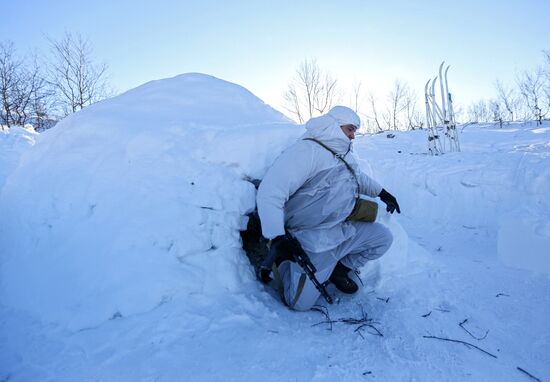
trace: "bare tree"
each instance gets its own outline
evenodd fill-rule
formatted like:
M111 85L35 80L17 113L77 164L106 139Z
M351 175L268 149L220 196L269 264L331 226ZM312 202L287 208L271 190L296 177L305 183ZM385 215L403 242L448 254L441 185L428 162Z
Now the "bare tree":
M330 109L333 105L337 96L336 92L337 88L337 80L333 78L330 74L326 73L320 87L316 93L314 99L314 107L317 113L321 114Z
M53 93L49 86L44 74L40 69L40 65L36 54L33 59L33 63L29 73L29 83L32 90L28 101L30 112L32 116L32 122L35 129L40 130L51 127L45 125L45 121L49 119L52 100Z
M453 104L453 109L455 120L456 121L463 121L465 113L464 107L460 104Z
M360 81L355 81L353 85L353 98L352 102L353 106L353 110L357 113L359 110L359 102L361 91L362 82Z
M288 87L287 91L283 95L286 102L285 109L291 113L296 118L299 123L304 123L304 117L301 105L300 96L299 98L298 92L295 85L291 83Z
M422 128L423 124L424 124L422 116L417 107L418 103L418 98L416 92L407 85L406 90L404 102L405 104L404 114L405 120L405 126L407 130L413 130L417 128Z
M53 57L53 61L49 68L49 82L55 92L57 102L63 114L68 115L109 96L110 92L107 82L107 65L103 63L95 63L93 56L93 51L89 41L78 34L74 35L67 31L61 40L49 40Z
M490 115L490 111L486 101L482 99L476 102L473 102L468 109L468 122L489 122L491 119Z
M547 111L550 111L550 50L548 51L543 51L543 53L545 60L543 72L544 74L544 83L543 90L545 98L545 103Z
M0 44L0 100L2 107L0 114L0 122L8 126L17 125L24 125L30 121L36 124L37 116L35 112L36 106L45 100L48 95L46 88L46 83L40 71L36 56L34 57L32 66L28 65L27 60L17 57L13 43L9 42Z
M543 69L546 80L547 81L546 85L549 86L550 86L550 50L546 50L548 51L543 51L544 61Z
M548 111L548 105L544 102L545 92L545 83L544 72L542 68L538 67L533 72L525 71L517 77L517 83L521 94L531 112L533 117L536 119L538 124L542 124L542 120Z
M315 59L306 60L301 63L296 71L296 77L289 83L287 91L283 94L286 102L285 108L296 118L299 123L304 123L306 119L323 113L331 108L337 97L337 80L328 73L320 69Z
M500 127L502 128L505 116L505 112L504 109L498 99L493 99L489 101L488 106L489 112L491 116L493 121L498 122L499 122Z
M409 91L408 84L400 80L396 80L392 89L388 94L386 98L387 100L387 105L385 113L383 114L383 118L385 122L388 129L398 130L401 124L400 120L402 112L406 110L407 106Z
M508 119L511 121L515 121L518 116L518 112L519 106L520 101L516 93L513 88L507 87L499 80L495 81L495 86L497 93L497 98L499 102L503 105L508 115Z
M21 78L20 85L17 90L17 117L16 124L23 125L30 119L35 127L42 127L42 122L48 115L46 108L46 104L51 93L47 90L47 83L41 71L38 63L38 59L35 55L32 60L32 65L26 66L21 73Z
M376 100L372 92L370 92L368 98L371 109L371 111L373 116L372 118L374 121L377 131L383 131L383 129L380 123L379 114L378 115Z
M22 65L21 61L15 57L15 49L12 42L0 43L0 102L1 100L0 120L3 124L9 127L13 124L13 115L15 112L15 92L19 84L19 72Z

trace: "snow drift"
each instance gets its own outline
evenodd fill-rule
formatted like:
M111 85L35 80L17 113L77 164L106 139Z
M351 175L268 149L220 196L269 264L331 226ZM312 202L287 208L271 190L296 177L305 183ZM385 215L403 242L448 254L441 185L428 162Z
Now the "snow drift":
M3 220L0 238L2 245L0 298L3 304L26 311L48 322L56 322L74 329L95 325L107 319L150 310L178 293L212 295L245 289L254 277L239 247L238 231L246 225L245 214L255 207L255 189L244 177L260 177L266 167L290 140L302 133L301 129L242 87L203 74L186 74L169 79L153 81L109 100L103 101L69 117L39 137L37 145L26 153L4 187L0 202L0 214Z

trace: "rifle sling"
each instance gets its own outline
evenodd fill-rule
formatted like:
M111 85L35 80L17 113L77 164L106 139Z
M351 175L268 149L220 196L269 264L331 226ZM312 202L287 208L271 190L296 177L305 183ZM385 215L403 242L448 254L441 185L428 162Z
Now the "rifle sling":
M359 199L360 185L357 177L355 172L351 166L347 161L343 159L342 155L339 154L320 141L316 139L312 138L305 138L302 140L307 140L312 141L318 144L334 155L335 157L343 162L348 170L350 171L357 184L358 195L357 199Z
M304 273L302 273L300 277L297 289L292 305L288 306L292 309L293 309L301 295L305 284L306 278L306 274Z
M302 293L306 280L306 274L304 273L301 274L295 296L291 304L286 301L284 294L284 289L283 285L277 265L273 262L272 270L274 279L277 285L277 289L281 299L290 309L293 309L300 297Z

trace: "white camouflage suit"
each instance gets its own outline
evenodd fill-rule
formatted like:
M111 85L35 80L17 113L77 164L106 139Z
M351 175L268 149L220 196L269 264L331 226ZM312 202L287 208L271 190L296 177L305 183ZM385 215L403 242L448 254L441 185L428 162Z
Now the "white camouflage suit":
M257 207L261 222L263 236L269 240L285 233L285 227L298 240L316 268L317 279L321 283L326 282L339 260L348 268L355 269L383 255L389 248L393 239L389 230L379 223L355 222L345 221L353 210L358 193L376 198L382 189L381 185L360 170L351 151L351 141L339 127L348 124L360 127L360 119L351 109L341 106L336 106L323 116L310 119L306 125L306 132L298 141L281 153L263 178L257 194ZM294 301L299 279L303 272L299 265L290 261L284 261L278 267L287 303ZM320 294L308 278L293 309L308 310L315 304ZM355 172L361 189L357 190L357 182L343 162L319 144L303 138L313 138L320 141L344 158Z

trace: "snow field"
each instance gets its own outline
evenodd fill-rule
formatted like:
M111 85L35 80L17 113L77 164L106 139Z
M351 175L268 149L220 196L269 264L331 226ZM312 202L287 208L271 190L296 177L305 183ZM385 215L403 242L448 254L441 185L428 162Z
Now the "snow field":
M190 74L151 83L84 110L37 138L37 145L25 151L17 168L12 167L0 195L0 244L0 380L243 381L423 380L456 381L529 380L517 369L518 365L544 381L549 378L550 335L546 329L550 308L548 245L550 128L531 125L468 126L459 132L463 151L436 157L426 156L426 132L396 133L394 140L381 135L357 138L355 148L364 168L398 198L403 214L396 217L381 213L379 219L393 231L395 243L385 256L361 270L362 287L354 297L336 294L336 304L327 308L331 320L368 317L373 327L334 321L331 326L320 312L296 313L282 307L274 291L257 283L239 244L238 230L247 225L243 216L254 207L254 189L245 177L260 178L279 152L304 132L242 88L204 75ZM435 336L470 342L495 355L496 359L476 349L423 336Z
M462 153L450 153L437 157L421 154L426 151L424 133L420 131L397 135L393 141L380 135L365 139L368 143L357 148L359 156L368 157L370 162L377 164L375 174L389 190L395 190L403 207L405 229L411 234L427 237L452 234L464 230L470 231L474 237L481 235L486 243L499 248L486 256L497 255L501 261L510 266L550 274L550 253L547 248L550 241L550 200L547 196L550 190L550 129L538 127L534 124L513 124L502 129L492 126L466 126L461 133ZM424 228L423 233L417 228Z

